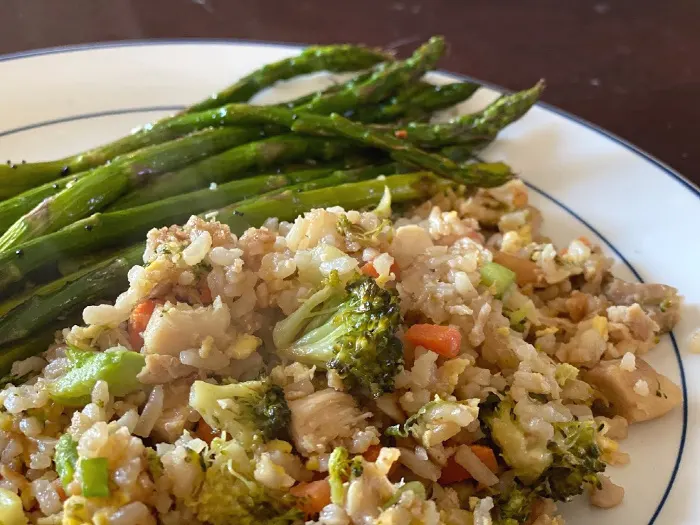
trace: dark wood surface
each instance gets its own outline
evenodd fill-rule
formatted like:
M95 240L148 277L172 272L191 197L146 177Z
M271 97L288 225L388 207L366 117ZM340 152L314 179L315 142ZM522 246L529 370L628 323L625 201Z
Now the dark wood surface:
M544 100L613 132L674 167L696 183L700 183L700 1L694 0L250 0L0 0L0 53L62 45L128 39L192 37L235 38L306 43L358 42L393 47L405 52L432 34L445 34L451 47L442 67L517 90L544 76L550 85Z

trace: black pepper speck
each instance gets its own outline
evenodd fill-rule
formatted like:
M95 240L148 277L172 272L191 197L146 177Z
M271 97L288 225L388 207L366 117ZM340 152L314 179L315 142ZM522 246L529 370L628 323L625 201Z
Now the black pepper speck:
M24 253L22 249L17 249L15 253L17 257L23 257Z
M61 174L64 175L64 176L69 174L70 172L70 167L68 166L64 166L61 170Z
M90 224L86 224L88 225L85 225L85 230L90 231L92 231L93 227L94 226Z
M59 184L55 183L53 185L52 183L52 188L55 189L59 189L60 185L59 187Z

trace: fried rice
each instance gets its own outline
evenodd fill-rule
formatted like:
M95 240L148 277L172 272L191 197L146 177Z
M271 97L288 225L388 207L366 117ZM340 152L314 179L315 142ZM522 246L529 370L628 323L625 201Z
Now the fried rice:
M517 180L495 189L443 194L387 219L376 212L333 208L312 210L288 224L271 217L262 228L251 228L238 238L216 221L193 217L184 225L150 231L142 265L130 269L128 288L112 303L89 306L83 312L84 324L63 329L44 354L14 364L12 375L29 379L6 386L0 393L0 514L1 523L148 525L223 523L214 510L202 506L211 456L227 438L191 404L194 382L222 385L265 378L283 391L290 422L286 439L266 440L245 448L252 465L247 481L281 497L292 494L302 512L287 518L239 516L229 523L316 523L328 525L410 524L483 525L502 523L564 524L550 492L533 491L526 517L509 517L514 482L528 490L525 462L545 462L561 425L585 423L595 430L593 448L602 465L593 478L581 483L593 505L607 509L621 503L625 491L601 472L630 461L620 446L631 424L662 416L683 402L679 388L642 358L679 319L680 299L675 288L622 281L611 274L612 261L584 236L558 248L541 231L542 216L528 202L526 186ZM394 370L394 389L376 396L359 394L347 385L342 370L312 366L279 356L271 334L276 322L296 312L328 279L350 280L366 274L399 299L403 363ZM75 365L70 356L77 351L139 353L143 358L133 389L117 378L97 377L76 401L66 402L54 392ZM517 455L504 433L484 415L505 404L528 458ZM328 487L329 464L339 449L354 458L356 469ZM409 336L424 326L445 328L458 346L449 351L428 339ZM485 280L483 268L494 263L512 272L515 283L504 292ZM73 471L69 477L59 465L65 435L74 444ZM85 465L104 465L103 492L86 489L93 475Z

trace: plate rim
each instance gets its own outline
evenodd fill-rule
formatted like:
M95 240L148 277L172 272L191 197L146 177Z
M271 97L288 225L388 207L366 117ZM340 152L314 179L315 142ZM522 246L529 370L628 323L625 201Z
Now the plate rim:
M205 38L178 38L119 40L49 47L4 54L0 54L0 63L36 57L104 49L113 49L146 46L212 45L251 46L266 48L282 48L290 50L299 50L311 45L306 44L231 38ZM537 105L548 112L580 125L617 144L659 169L674 180L700 200L700 187L670 166L626 140L607 130L580 117L545 102L538 102ZM655 510L649 519L648 524L653 525L661 513L674 486L682 461L686 445L688 430L688 393L686 376L681 352L674 334L671 330L669 334L678 365L683 395L682 414L682 426L677 457L665 490ZM152 111L170 111L178 109L177 105L118 109L70 116L35 123L7 130L0 131L0 137L68 121L88 119L127 113L136 113ZM637 270L613 243L588 221L562 201L532 183L525 181L530 188L558 206L591 231L607 246L632 273L639 282L645 282ZM492 83L483 81L468 75L435 69L435 73L445 78L477 82L484 87L502 93L512 93L513 91Z

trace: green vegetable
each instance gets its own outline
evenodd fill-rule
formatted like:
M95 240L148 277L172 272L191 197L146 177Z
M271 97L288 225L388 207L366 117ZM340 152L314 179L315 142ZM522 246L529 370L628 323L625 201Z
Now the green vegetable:
M102 352L86 351L70 347L65 351L70 363L68 371L50 384L49 391L51 398L55 401L67 406L83 406L89 402L92 390L98 380L106 381L111 395L121 397L139 389L141 384L136 377L145 364L145 357L139 353L119 348L112 349Z
M395 334L400 322L399 301L397 291L380 288L374 279L366 276L358 277L345 286L333 272L324 287L305 301L302 306L285 319L277 323L273 330L273 339L280 355L311 366L336 370L350 389L358 389L375 397L393 390L394 378L403 365L403 349ZM319 317L323 320L310 325L310 321Z
M28 525L28 520L24 511L21 498L16 494L8 489L0 488L0 525Z
M72 481L79 458L77 450L77 442L74 441L70 433L66 431L59 439L55 448L54 459L56 470L63 486L66 487Z
M108 463L107 458L99 457L100 458L80 459L81 488L83 496L88 497L95 497L102 498L110 496Z
M201 483L186 502L187 506L192 509L199 521L213 525L290 525L304 520L301 512L294 507L294 499L287 493L280 493L267 489L254 479L255 461L252 452L234 440L226 441L216 437L212 442L209 453L204 458L205 471Z
M345 498L345 482L362 475L363 467L363 461L361 456L350 457L347 450L343 447L336 447L331 454L328 461L329 477L329 482L331 490L331 502L337 505L343 506Z
M254 381L217 385L201 381L195 381L191 389L189 403L213 429L224 431L244 446L250 446L261 438L266 441L278 438L286 438L291 418L291 413L285 399L283 389L267 381Z
M123 250L116 256L35 289L19 300L10 299L8 308L0 303L0 312L4 312L0 317L0 345L20 340L34 334L47 325L61 318L70 316L78 310L99 300L115 296L122 291L126 283L127 272L133 265L142 263L143 245L137 245Z
M385 509L399 502L402 495L407 492L412 492L420 499L425 500L427 496L425 486L420 481L410 481L412 482L405 483L399 487L391 498L384 504L383 508Z
M185 111L189 113L216 107L232 102L244 102L248 100L255 94L279 81L319 71L343 72L364 69L389 58L384 52L360 46L348 45L335 45L333 46L316 46L308 47L299 55L266 65L241 79L231 86L192 106Z
M15 221L0 238L0 251L9 250L21 243L59 229L69 224L105 207L127 191L142 185L144 181L156 174L179 168L200 159L227 149L238 143L240 139L238 130L222 128L202 131L180 139L140 150L119 160L95 169L81 177L74 183L37 204L34 208Z
M489 287L493 294L498 298L502 297L505 292L512 286L516 279L516 274L511 270L499 264L492 262L490 262L483 265L480 271L482 283Z
M426 448L430 448L453 436L446 436L444 432L445 418L451 422L458 421L463 422L465 426L478 418L478 407L472 405L467 401L452 401L444 400L436 395L434 400L425 404L413 415L407 419L404 423L391 426L386 429L385 435L404 438L412 436ZM443 429L439 440L435 440L432 432ZM455 433L460 430L458 426Z

